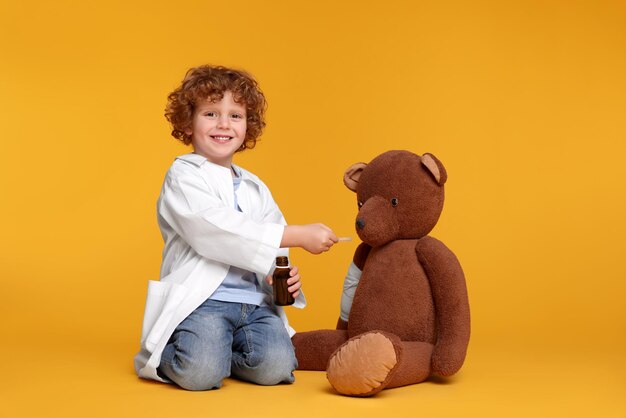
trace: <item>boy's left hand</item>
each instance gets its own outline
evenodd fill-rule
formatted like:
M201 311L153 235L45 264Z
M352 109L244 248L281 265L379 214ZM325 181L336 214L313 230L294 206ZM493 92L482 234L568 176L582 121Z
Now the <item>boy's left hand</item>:
M300 280L301 280L299 273L298 266L292 266L290 272L290 277L287 281L288 286L289 284L288 290L291 294L294 299L298 297L300 293L300 289L302 285ZM271 285L273 284L272 276L268 275L266 278L266 282Z

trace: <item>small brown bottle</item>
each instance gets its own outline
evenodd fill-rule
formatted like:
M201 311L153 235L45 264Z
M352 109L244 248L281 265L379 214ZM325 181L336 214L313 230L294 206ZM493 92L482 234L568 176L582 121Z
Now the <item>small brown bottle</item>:
M295 301L290 292L289 294L287 281L290 277L290 269L287 256L280 256L276 258L276 268L273 274L273 286L274 300L276 305L283 306L292 305Z

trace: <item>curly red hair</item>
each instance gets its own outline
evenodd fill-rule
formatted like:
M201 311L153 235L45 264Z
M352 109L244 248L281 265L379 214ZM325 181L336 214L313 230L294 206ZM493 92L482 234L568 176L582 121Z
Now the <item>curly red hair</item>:
M196 104L205 100L218 101L222 99L226 91L231 91L236 102L245 106L247 127L245 140L238 152L254 147L265 126L265 112L267 105L265 97L255 79L245 71L232 69L220 66L203 65L189 69L180 86L169 94L165 112L165 116L172 126L172 136L189 146L192 137L185 132L192 129L193 118Z

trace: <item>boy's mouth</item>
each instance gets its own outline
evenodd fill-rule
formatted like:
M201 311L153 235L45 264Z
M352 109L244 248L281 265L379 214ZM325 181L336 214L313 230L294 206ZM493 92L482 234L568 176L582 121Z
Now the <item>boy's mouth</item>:
M228 141L232 140L233 137L229 136L213 135L211 135L211 139L212 138L219 141Z

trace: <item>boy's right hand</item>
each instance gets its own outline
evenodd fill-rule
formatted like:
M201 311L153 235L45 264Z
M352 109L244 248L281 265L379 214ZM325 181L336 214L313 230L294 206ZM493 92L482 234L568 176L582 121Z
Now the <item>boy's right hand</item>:
M338 242L338 239L331 229L325 225L320 223L315 224L302 225L306 229L303 238L302 248L314 254L318 254L329 250L334 244Z
M320 223L315 224L297 225L291 225L285 226L281 247L300 247L314 254L319 254L329 250L339 240L331 229L325 225Z

